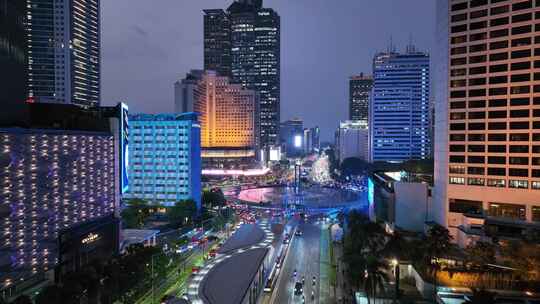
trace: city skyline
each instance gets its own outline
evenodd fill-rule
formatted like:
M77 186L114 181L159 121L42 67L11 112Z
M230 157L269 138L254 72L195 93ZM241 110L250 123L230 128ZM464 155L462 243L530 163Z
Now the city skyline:
M422 51L430 51L435 32L430 25L434 23L434 4L425 0L416 0L408 5L388 0L370 4L370 10L363 10L361 4L354 1L345 1L338 7L328 2L319 1L309 6L304 1L286 2L266 0L263 5L277 11L281 17L282 37L281 121L300 116L308 127L318 125L321 129L321 141L332 141L334 131L340 121L348 118L348 77L362 72L371 74L371 60L376 52L386 50L391 39L398 50L404 50L411 36L415 45ZM162 5L164 9L149 10L151 3L139 1L119 1L102 3L102 104L107 105L120 101L129 103L134 112L174 112L173 84L190 70L203 67L203 8L226 8L232 1L218 0L208 0L189 3L167 0ZM378 21L376 17L386 13L394 16L386 23L378 25L377 31L360 30ZM335 58L330 61L321 61L317 58ZM312 90L324 86L329 90ZM123 18L115 18L121 10ZM340 56L335 55L335 49L340 50ZM344 34L333 35L336 31ZM314 73L314 68L321 72Z

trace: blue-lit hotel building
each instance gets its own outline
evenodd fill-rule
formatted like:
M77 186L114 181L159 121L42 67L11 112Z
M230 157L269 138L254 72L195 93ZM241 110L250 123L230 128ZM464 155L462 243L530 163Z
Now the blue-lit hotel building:
M431 157L431 126L430 103L429 99L430 91L429 54L415 51L414 47L408 46L406 53L387 52L378 54L374 57L373 68L373 88L370 106L370 116L369 123L371 146L370 161L386 161L399 162L411 159L426 159Z
M138 114L130 116L130 144L129 148L130 162L129 172L130 186L124 198L138 198L168 206L172 206L175 202L188 199L192 199L196 201L199 208L201 203L201 159L200 128L197 113L184 113L182 114Z

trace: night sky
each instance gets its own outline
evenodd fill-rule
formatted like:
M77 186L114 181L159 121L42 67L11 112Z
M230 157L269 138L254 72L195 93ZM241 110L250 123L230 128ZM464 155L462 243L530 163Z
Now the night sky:
M321 126L322 140L333 141L333 135L339 121L348 118L348 76L362 72L370 73L372 56L378 51L387 49L391 36L398 50L404 50L411 36L418 49L430 51L434 40L434 28L435 0L264 0L264 6L275 9L281 17L281 121L295 117L303 118L305 127ZM174 111L173 83L191 69L203 68L203 22L202 9L227 7L233 0L103 0L102 8L102 105L112 105L119 101L128 102L131 113L139 112L156 113Z

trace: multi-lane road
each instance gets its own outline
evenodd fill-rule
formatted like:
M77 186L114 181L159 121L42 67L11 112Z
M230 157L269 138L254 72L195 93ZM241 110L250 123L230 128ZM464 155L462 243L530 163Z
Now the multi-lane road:
M294 236L291 243L288 255L285 261L277 284L274 289L275 294L273 303L303 303L303 297L305 297L305 303L325 303L319 298L320 286L320 254L321 226L311 221L305 222L300 220L296 228L304 233L300 236ZM303 287L303 295L294 295L294 287L296 282L302 282L302 277L306 278ZM312 283L312 277L315 277L315 284ZM296 278L294 274L295 269L297 273Z

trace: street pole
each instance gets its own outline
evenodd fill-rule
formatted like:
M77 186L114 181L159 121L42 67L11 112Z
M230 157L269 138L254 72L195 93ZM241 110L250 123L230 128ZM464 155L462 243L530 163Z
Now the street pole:
M152 285L152 294L151 303L154 304L155 302L155 297L154 280L154 256L156 255L152 255L151 258L151 267Z

